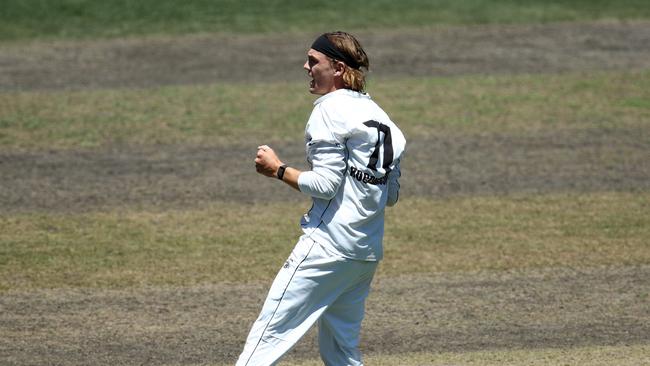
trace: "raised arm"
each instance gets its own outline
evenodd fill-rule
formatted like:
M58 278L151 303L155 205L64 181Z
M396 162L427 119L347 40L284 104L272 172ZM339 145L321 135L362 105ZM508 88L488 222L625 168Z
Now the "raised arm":
M311 196L323 199L330 199L335 196L343 180L346 168L344 147L335 142L315 141L308 145L308 152L313 170L305 171L290 167L280 168L284 165L271 148L266 145L259 146L255 161L257 171L265 176L279 178L279 172L282 176L282 180L293 188Z
M266 176L269 177L279 178L278 174L284 164L277 156L273 149L266 145L258 146L255 162L257 172ZM298 169L285 166L281 180L290 186L299 191L298 182L298 177L302 172Z

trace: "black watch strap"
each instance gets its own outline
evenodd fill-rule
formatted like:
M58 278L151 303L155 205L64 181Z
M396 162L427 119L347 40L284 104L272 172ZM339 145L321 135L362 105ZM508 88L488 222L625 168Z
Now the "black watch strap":
M283 178L285 171L287 167L287 165L286 164L279 167L277 173L277 178L281 180L283 180Z

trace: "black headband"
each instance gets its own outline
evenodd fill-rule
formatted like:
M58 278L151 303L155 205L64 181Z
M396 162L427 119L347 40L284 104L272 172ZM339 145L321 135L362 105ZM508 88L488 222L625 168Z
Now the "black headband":
M350 56L340 50L323 34L314 41L311 48L337 60L342 61L346 64L354 69L359 69L360 65Z

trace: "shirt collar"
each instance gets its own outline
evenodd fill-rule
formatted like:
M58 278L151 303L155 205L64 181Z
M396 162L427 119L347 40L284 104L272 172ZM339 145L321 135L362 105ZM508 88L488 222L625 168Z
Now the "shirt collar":
M338 89L334 91L327 94L323 95L314 101L314 106L322 102L327 99L328 99L337 95L345 95L353 97L362 98L366 98L370 99L370 98L369 94L355 91L348 89L342 88L344 89Z

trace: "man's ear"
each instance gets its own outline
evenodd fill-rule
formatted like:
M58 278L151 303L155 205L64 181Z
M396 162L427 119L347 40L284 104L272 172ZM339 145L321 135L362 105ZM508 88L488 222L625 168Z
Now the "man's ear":
M346 66L344 62L340 61L336 60L338 61L335 61L334 68L335 73L333 74L336 76L342 76L345 71Z

